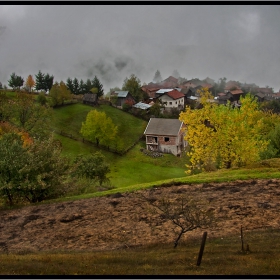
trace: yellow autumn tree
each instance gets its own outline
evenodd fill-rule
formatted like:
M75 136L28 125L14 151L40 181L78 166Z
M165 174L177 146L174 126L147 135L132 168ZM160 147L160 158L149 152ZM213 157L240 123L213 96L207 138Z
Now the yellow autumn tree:
M86 121L82 123L82 126L80 131L83 136L84 137L88 140L96 143L97 147L99 144L109 146L109 144L113 142L117 133L117 126L115 125L110 117L107 117L105 112L100 112L96 110L92 110L87 114Z
M186 166L189 167L188 174L197 169L203 170L211 170L217 168L225 168L238 167L260 160L260 153L264 151L267 147L268 143L263 137L265 125L263 119L265 113L259 110L257 101L249 94L240 98L241 108L233 107L229 102L225 105L219 105L213 102L213 98L207 88L202 88L200 92L200 102L203 108L194 110L187 106L184 112L181 113L179 119L186 124L186 129L185 140L189 143L190 149L187 154L190 158L190 164Z
M30 93L32 89L35 85L36 84L32 76L33 75L29 75L26 80L25 84L29 91Z

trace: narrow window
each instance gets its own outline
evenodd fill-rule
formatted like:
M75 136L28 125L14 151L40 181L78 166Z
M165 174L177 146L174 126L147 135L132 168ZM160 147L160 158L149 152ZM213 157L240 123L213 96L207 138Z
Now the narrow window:
M165 137L164 139L166 143L167 142L169 141L169 137Z

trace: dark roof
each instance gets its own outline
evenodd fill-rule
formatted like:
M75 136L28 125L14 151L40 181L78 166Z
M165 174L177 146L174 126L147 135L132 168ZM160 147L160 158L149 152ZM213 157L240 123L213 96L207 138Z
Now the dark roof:
M175 119L157 118L151 118L144 132L145 135L154 135L173 136L177 136L183 124L179 119Z

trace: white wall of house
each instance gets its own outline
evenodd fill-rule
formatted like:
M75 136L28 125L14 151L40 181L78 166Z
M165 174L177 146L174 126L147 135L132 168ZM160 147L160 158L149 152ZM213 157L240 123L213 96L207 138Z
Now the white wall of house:
M158 98L164 103L166 103L165 108L177 108L183 106L184 108L184 97L182 97L178 99L175 100L167 95L164 95Z

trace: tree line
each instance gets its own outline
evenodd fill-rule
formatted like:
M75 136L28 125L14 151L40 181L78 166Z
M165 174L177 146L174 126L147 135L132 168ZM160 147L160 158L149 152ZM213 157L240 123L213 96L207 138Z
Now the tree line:
M19 89L24 86L27 91L31 92L34 87L36 91L41 91L50 92L54 84L59 84L58 82L54 82L54 76L47 73L42 73L40 69L37 75L36 73L35 80L32 75L28 75L26 81L22 76L17 75L13 72L10 76L10 78L8 81L8 85L14 90ZM88 93L91 92L97 93L98 97L100 97L104 94L103 85L95 75L94 79L87 79L85 83L82 78L80 81L75 77L74 79L68 77L66 83L63 82L66 86L69 91L75 95ZM2 88L2 84L1 84L0 88Z

